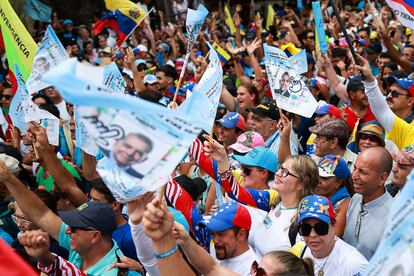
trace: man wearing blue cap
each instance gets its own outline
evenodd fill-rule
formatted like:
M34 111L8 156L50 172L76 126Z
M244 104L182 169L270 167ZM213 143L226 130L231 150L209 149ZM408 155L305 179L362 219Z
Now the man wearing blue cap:
M217 126L218 124L217 135L217 140L225 147L227 152L230 153L232 152L232 149L228 147L232 145L237 142L237 137L244 132L245 128L245 121L242 115L236 112L229 112L222 118L216 121Z
M241 275L250 275L250 270L251 264L255 261L260 261L260 259L249 245L248 242L248 237L252 222L249 212L246 208L240 204L233 202L223 204L212 216L208 222L203 224L212 232L215 253L215 257L220 264L234 272L238 273ZM213 251L212 254L214 258Z
M66 248L69 252L69 261L89 275L118 275L118 268L108 271L109 267L116 262L117 257L121 258L124 256L116 243L112 240L111 235L116 228L116 221L114 213L108 204L97 201L93 201L79 206L76 210L61 212L59 213L60 217L54 213L34 194L27 189L22 182L11 173L4 162L0 161L0 181L5 184L21 209L27 216L32 221L43 230L59 242L60 246Z
M414 92L412 95L408 88L414 84L414 80L409 78L405 78L387 77L387 82L391 85L387 91L387 101L388 105L395 114L397 116L409 123L413 122L414 118L413 107L414 109Z
M397 147L401 150L413 144L414 144L414 127L403 119L395 114L388 105L382 94L377 82L369 68L369 63L363 58L359 56L359 60L363 66L355 65L355 68L361 71L365 78L364 82L366 95L367 95L372 111L377 119L377 120L388 134L388 139L394 142ZM399 97L410 98L414 95L414 80L407 78L401 79L389 79L394 81L393 89L389 91L390 95L394 94L395 98ZM402 89L406 89L410 94L409 97Z

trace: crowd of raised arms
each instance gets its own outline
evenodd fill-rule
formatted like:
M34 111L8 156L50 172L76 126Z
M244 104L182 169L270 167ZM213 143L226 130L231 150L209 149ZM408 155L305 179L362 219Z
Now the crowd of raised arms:
M333 1L340 12L336 15L330 1L322 0L320 4L328 49L324 52L319 45L311 1L275 1L281 3L264 3L225 1L204 3L209 13L199 34L186 59L188 40L186 25L187 8L197 9L198 4L180 0L170 0L169 17L148 0L137 4L147 11L154 8L120 46L116 30L106 27L96 34L92 31L102 15L96 13L82 24L52 12L50 25L71 58L96 66L104 66L114 61L126 84L124 93L170 109L177 109L201 79L209 64L209 45L215 44L222 59L223 84L212 133L200 133L161 191L147 192L128 202L119 202L98 173L99 153L96 157L76 146L74 108L56 87L50 86L30 95L32 102L61 120L58 146L49 143L48 134L42 125L32 121L24 132L12 123L9 112L15 93L8 52L0 48L0 99L6 127L0 128L0 240L14 249L6 254L19 254L35 274L50 275L249 275L268 276L289 275L348 276L363 275L384 237L390 211L408 185L414 185L409 176L414 164L414 31L399 22L396 14L386 2L401 2L411 11L410 1ZM281 77L279 90L272 91L266 66L264 49L267 45L279 48L289 58L305 49L307 67L298 79L317 102L316 110L310 118L280 109L274 95L278 93L289 98L289 73ZM114 156L117 166L129 168L145 159L147 153L156 148L150 137L129 135L114 145ZM400 258L404 263L379 275L414 275L412 254L410 259ZM34 21L27 27L36 43L41 44L49 23ZM37 58L33 65L39 72L50 70ZM180 80L183 65L186 71ZM349 41L343 35L345 27ZM10 270L17 266L8 264Z

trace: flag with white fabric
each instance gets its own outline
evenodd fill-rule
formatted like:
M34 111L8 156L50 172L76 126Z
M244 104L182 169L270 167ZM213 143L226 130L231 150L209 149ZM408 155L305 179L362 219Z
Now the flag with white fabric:
M9 110L9 115L14 126L18 128L21 133L26 133L27 125L26 126L25 116L27 112L30 100L30 96L27 90L23 77L19 68L16 63L14 65L14 70L16 77L18 87L16 92L11 102Z
M124 93L125 91L126 84L121 73L118 68L115 62L113 62L105 66L103 66L104 70L104 75L103 82L102 84L112 90L118 93Z
M301 74L307 71L308 67L306 57L306 53L303 51L295 55L288 58L286 54L281 49L263 44L265 59L266 70L273 97L276 101L278 107L287 111L309 118L312 116L318 105L315 99L303 81Z
M46 73L54 68L63 61L68 59L69 57L65 49L53 30L51 26L49 25L46 31L43 39L36 53L33 64L31 73L26 83L28 90L30 94L35 93L51 85L42 82L42 76Z
M203 129L207 132L211 132L220 98L223 82L223 72L217 52L210 45L210 52L209 56L210 62L198 84L195 88L192 96L188 98L179 106L179 110L189 115L197 117L202 125Z
M49 144L56 146L59 146L59 134L60 120L52 114L46 110L42 109L36 104L29 100L28 108L25 115L25 119L26 123L35 122L39 123L42 127L46 129L46 132L48 139Z
M402 25L414 30L414 1L410 0L386 0L386 2L390 7Z
M186 154L188 147L199 133L201 129L197 120L185 114L129 95L113 93L101 83L104 78L104 68L92 66L80 63L74 58L66 61L44 76L44 80L56 87L65 99L73 104L79 105L77 114L98 147L105 157L98 162L97 169L100 175L114 195L120 202L126 202L150 190L155 190L166 183L171 173Z

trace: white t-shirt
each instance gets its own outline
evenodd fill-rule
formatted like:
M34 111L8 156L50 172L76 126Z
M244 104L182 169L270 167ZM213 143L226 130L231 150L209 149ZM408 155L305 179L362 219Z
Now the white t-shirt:
M251 266L252 265L254 261L260 262L261 258L257 256L253 249L249 247L249 250L238 256L231 258L230 258L223 260L217 260L215 254L214 250L211 251L211 254L216 261L216 262L230 270L243 276L250 276L250 272Z
M60 115L60 119L64 120L65 121L69 121L71 118L67 110L66 105L66 103L63 99L59 104L55 104L55 105L59 111Z
M361 275L368 263L365 257L360 253L355 248L338 238L332 251L326 258L320 259L315 258L312 254L310 249L307 247L303 257L308 257L312 259L315 265L314 266L315 276L317 276L319 272L323 267L324 275L335 276L354 276Z
M296 215L297 209L285 209L280 203L268 213L265 212L252 207L248 208L250 214L252 219L252 223L251 230L249 234L249 243L260 257L263 257L266 253L277 250L282 250L287 251L292 247L289 238L289 229L292 222L292 218ZM298 234L295 241L300 243L300 237ZM279 216L275 215L280 212Z

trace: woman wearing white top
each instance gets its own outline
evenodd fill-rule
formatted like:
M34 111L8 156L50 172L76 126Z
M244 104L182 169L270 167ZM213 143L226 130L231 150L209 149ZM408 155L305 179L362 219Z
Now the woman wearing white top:
M299 238L294 230L290 232L291 226L296 217L297 207L301 199L311 193L318 183L319 179L319 173L316 165L308 156L289 156L279 168L275 174L275 178L272 184L272 189L264 190L256 190L243 187L233 175L229 165L229 161L223 146L212 140L211 144L207 142L204 148L206 155L218 161L218 169L221 175L221 185L230 197L242 203L266 211L264 212L256 212L249 210L252 218L252 225L249 237L249 243L255 250L258 255L263 256L270 251L281 250L288 250ZM267 160L259 160L263 163ZM293 233L291 236L289 232Z
M336 237L334 228L335 222L335 215L333 207L331 203L326 197L313 195L303 198L299 206L298 222L299 232L304 239L306 245L298 244L292 249L302 257L308 257L312 259L314 263L315 276L333 275L338 276L347 276L360 275L363 271L368 263L365 257L360 253L355 248Z

